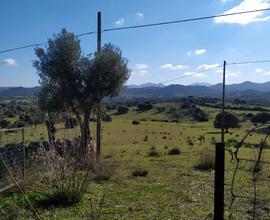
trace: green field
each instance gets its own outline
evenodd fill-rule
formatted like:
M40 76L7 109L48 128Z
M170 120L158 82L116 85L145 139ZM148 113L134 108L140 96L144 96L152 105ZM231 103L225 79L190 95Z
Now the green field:
M102 145L102 154L104 161L113 165L113 175L109 180L89 183L89 189L83 200L77 205L64 208L59 208L50 207L46 209L38 208L40 216L45 219L90 219L91 209L91 204L97 202L100 196L104 196L101 211L101 219L211 219L213 215L214 177L214 170L204 171L193 168L200 160L201 152L214 152L215 148L213 141L220 142L220 130L213 128L213 120L218 111L217 109L201 107L209 116L209 122L196 122L187 117L181 118L179 123L160 121L171 118L165 113L157 113L156 108L140 113L133 106L126 115L115 115L115 111L109 112L112 117L112 122L103 123ZM235 189L236 194L253 197L252 173L251 169L254 163L241 160L236 180ZM252 202L251 198L237 198L232 209L232 219L251 219ZM236 160L231 161L230 155L226 151L225 196L225 212L227 220L229 216L228 208L231 201L230 190L233 172L236 165ZM270 165L264 164L260 176L268 181L258 180L257 185L258 198L270 201L269 187L268 183L270 179L269 173ZM25 143L46 139L46 127L39 125L36 130L32 127L25 128ZM254 126L249 122L242 122L241 128L233 129L225 136L226 140L233 139L240 141L244 136L247 130ZM58 124L57 138L72 138L78 134L78 128L68 130L62 129L62 125ZM261 202L257 208L258 219L267 219L270 215L270 207L268 203ZM248 148L243 148L238 155L242 158L255 159L258 154L258 149ZM14 134L2 135L2 143L20 142L19 132ZM265 135L254 132L245 142L258 144ZM143 169L149 172L146 177L133 177L132 172L139 169ZM175 147L181 149L181 155L169 156L168 151ZM265 149L263 155L263 161L270 161L270 151ZM8 203L12 200L12 196L0 197L0 202ZM154 149L159 153L159 157L149 157L148 152ZM202 134L205 138L205 142L201 144L198 139ZM240 118L246 111L234 111ZM95 136L95 123L91 124L92 135ZM132 120L140 120L140 125L132 125ZM188 139L192 142L194 146L190 146Z

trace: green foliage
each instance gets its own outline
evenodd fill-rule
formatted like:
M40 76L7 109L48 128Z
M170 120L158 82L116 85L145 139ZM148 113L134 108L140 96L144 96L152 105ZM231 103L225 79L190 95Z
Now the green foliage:
M130 71L127 66L128 60L122 57L122 53L120 49L111 44L106 44L102 47L100 52L96 52L92 60L90 60L90 65L86 79L86 85L89 85L88 90L93 96L94 102L99 102L105 97L110 97L117 96L121 90L123 85L127 81L129 77Z
M256 123L265 123L269 121L270 121L270 114L265 112L261 112L263 113L259 113L255 115L255 116L251 118L251 122Z
M149 110L153 108L153 105L149 102L141 102L143 103L139 103L137 106L138 111L145 111Z
M148 157L160 157L160 153L157 151L155 147L152 147L148 153Z
M128 113L129 109L127 106L120 105L119 107L118 105L117 111L118 116L119 115Z
M224 127L228 133L228 129L231 128L239 128L240 126L238 118L233 114L228 112L225 112L224 115ZM220 114L217 114L214 122L214 127L217 128L221 128L222 126L222 113L218 113Z
M0 127L3 128L8 128L10 124L10 122L9 121L5 119L1 119L0 122Z
M55 35L53 39L49 39L46 51L41 48L36 48L36 54L38 58L33 64L39 74L42 90L39 96L39 101L41 109L45 112L50 112L63 110L71 112L75 115L80 126L81 136L81 146L82 154L87 147L88 136L90 131L89 124L89 119L90 115L93 111L94 106L98 105L104 97L110 97L118 95L123 85L127 80L130 72L127 66L128 60L122 57L122 53L120 49L110 44L105 44L101 51L95 53L94 56L83 56L81 50L79 38L75 34L63 29L59 34Z
M132 172L132 176L137 177L146 177L148 175L148 171L146 170L138 169L140 170L136 170Z
M168 155L180 155L181 154L181 150L179 148L175 147L176 148L173 148L168 151Z
M139 125L140 123L140 121L136 120L132 120L132 125Z

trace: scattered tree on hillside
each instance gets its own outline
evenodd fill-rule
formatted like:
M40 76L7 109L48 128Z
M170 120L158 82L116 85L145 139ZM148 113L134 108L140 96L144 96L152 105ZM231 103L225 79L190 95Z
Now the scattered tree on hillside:
M228 112L225 112L224 115L224 127L227 133L229 129L230 128L239 128L240 126L238 118L233 114ZM217 128L221 128L222 126L222 113L218 113L220 114L217 114L214 122L214 127Z
M252 116L251 122L256 123L265 123L270 121L270 114L265 112L260 113L256 114L253 118Z
M119 106L118 106L117 110L117 114L121 115L122 114L126 114L129 110L129 108L127 106L121 105Z
M139 103L137 106L138 110L141 111L145 111L149 110L153 108L153 105L149 102L142 102L144 103Z

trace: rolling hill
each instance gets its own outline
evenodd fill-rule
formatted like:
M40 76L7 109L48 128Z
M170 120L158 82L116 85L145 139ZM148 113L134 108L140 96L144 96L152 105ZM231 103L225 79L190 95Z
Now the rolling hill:
M161 84L157 84L145 83L147 84L127 86L123 89L121 96L130 97L183 97L187 96L202 97L212 97L217 98L221 97L222 84L210 85L205 86L205 85L196 84L185 86L187 85L174 84L166 86ZM247 81L239 84L232 84L226 86L226 98L237 98L247 100L265 100L270 101L270 82L260 83L255 83ZM20 87L0 87L0 99L19 97L23 97L32 96L38 94L41 88L42 87L34 87L30 88Z

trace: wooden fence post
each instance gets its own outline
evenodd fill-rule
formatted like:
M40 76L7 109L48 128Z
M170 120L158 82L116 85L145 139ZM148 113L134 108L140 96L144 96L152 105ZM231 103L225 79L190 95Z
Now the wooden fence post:
M214 202L214 220L223 220L224 218L224 181L225 161L225 144L223 143L216 143L215 163L215 183Z

